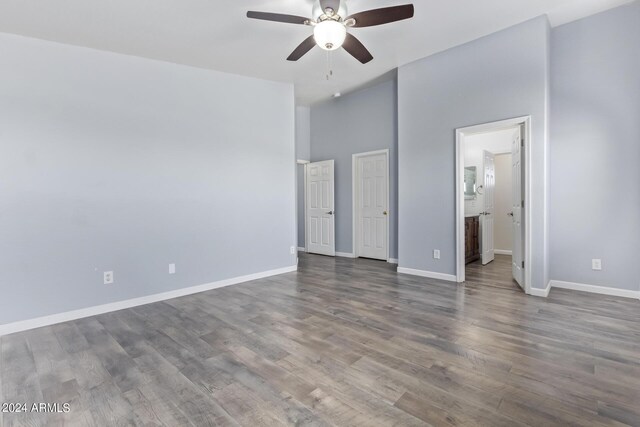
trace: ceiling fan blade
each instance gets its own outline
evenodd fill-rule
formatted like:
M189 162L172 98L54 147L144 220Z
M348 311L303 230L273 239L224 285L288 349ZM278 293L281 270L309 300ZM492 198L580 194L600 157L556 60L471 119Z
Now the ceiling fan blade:
M364 65L373 59L373 57L369 51L366 48L356 37L349 33L348 32L342 47L350 54Z
M290 55L287 59L289 61L296 61L298 60L313 48L316 44L315 40L313 35L303 41Z
M340 0L320 0L320 4L323 12L326 11L327 8L331 8L333 11L337 13L339 9L340 5Z
M357 28L375 26L398 21L411 18L414 16L414 8L413 4L407 4L405 5L388 7L361 12L351 15L346 19L355 19L355 24L351 26Z
M286 23L306 25L311 21L308 18L292 15L265 12L247 11L247 17L249 18L270 21Z

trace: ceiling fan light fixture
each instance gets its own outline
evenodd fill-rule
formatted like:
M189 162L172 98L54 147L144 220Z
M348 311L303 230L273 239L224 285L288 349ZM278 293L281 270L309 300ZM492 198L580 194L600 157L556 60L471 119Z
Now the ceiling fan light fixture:
M320 48L328 51L335 50L341 47L345 40L347 32L344 24L329 18L328 20L323 21L314 26L314 39Z
M314 27L314 33L301 42L287 58L288 61L297 61L310 51L317 45L322 49L328 51L344 48L346 52L363 64L369 63L374 58L364 45L354 36L347 32L348 27L359 28L376 26L404 20L414 17L414 4L407 4L363 11L352 15L347 14L347 0L307 0L313 2L312 18L285 14L254 11L247 11L247 18L310 26Z

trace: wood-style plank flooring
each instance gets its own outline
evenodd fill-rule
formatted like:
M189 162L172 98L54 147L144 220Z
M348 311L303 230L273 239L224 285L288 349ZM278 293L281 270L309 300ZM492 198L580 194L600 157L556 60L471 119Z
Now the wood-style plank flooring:
M512 265L511 267L512 257L509 255L495 255L495 260L483 266L481 259L466 265L465 278L467 286L490 286L513 290L520 289L518 284L512 279Z
M395 267L382 262L302 255L298 272L16 334L1 337L0 402L70 402L71 412L64 414L2 414L0 425L100 425L182 426L233 425L335 425L342 426L375 425L537 426L546 425L640 425L640 301L553 289L548 299L525 296L520 290L478 284L459 285L395 273Z

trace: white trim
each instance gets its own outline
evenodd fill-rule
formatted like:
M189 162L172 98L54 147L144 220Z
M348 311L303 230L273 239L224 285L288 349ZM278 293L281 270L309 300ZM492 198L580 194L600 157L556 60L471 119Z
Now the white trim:
M388 149L379 150L352 154L352 250L355 258L359 257L358 248L358 232L357 221L358 217L357 213L359 212L357 201L359 198L359 187L358 183L359 177L357 165L358 158L384 154L386 158L387 192L387 198L386 203L388 215L387 216L387 234L386 259L388 262L390 258L389 251L391 243L390 238L390 228L391 230L390 217L391 214L390 209L390 150Z
M532 189L531 170L532 158L531 153L532 131L531 115L456 129L455 143L456 147L456 228L456 282L465 282L464 225L464 193L461 189L464 181L464 137L469 135L500 130L524 124L524 131L522 136L524 140L524 164L525 170L524 185L525 189L524 194L525 205L524 209L525 221L524 263L526 267L524 273L524 289L526 294L533 294L531 285L532 277L532 254L531 199Z
M504 155L511 154L511 151L509 150L498 150L496 151L490 151L490 153L494 154L494 156Z
M304 242L305 246L304 247L304 251L307 252L308 248L308 237L307 204L307 170L308 164L304 164L303 169L303 180L304 186L303 190L304 206Z
M549 282L546 288L542 289L538 288L534 288L532 287L529 294L533 296L544 297L544 298L548 297L551 287L551 282Z
M399 267L398 266L397 271L399 273L417 276L448 281L452 282L456 282L456 276L454 275L441 273L422 270L413 269L409 268Z
M592 285L571 282L552 280L549 283L549 287L573 290L620 297L640 299L640 291L636 291L616 288Z
M306 248L304 247L299 247L297 248L299 252L306 252Z
M132 299L65 312L37 318L0 325L0 336L74 320L129 308L167 300L237 284L291 272L297 271L297 265L231 278L210 283Z
M465 244L465 237L464 233L465 227L465 221L464 210L465 206L464 195L464 191L459 191L464 184L464 175L460 179L460 173L464 174L465 161L464 160L464 142L463 144L464 135L463 131L456 129L455 146L455 199L456 247L456 280L459 284L465 281L465 268L466 263L464 253L460 257L461 251ZM461 199L460 193L462 193L462 202Z
M511 256L512 254L512 250L508 250L494 249L494 254L499 255L507 255Z
M394 258L389 258L387 262L393 264L398 264L398 259Z
M295 162L299 165L305 165L310 163L310 161L308 160L303 160L299 159Z
M354 254L353 253L339 252L335 252L335 256L339 257L350 258L356 258Z

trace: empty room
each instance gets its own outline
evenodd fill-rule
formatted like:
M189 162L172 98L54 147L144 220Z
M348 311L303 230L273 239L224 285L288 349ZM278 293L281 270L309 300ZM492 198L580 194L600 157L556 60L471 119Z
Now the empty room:
M284 0L192 1L0 0L0 426L640 426L640 237L640 0L423 1L413 0Z

